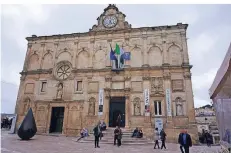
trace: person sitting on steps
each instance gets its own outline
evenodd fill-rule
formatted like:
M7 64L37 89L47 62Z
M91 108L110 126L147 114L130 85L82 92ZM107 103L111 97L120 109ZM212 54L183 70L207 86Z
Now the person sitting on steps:
M133 132L132 136L130 137L137 137L138 135L138 127L136 127L136 128Z

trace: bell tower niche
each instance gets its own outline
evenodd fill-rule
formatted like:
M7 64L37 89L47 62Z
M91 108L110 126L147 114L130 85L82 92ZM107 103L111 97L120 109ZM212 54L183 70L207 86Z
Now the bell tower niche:
M125 19L126 15L119 11L115 4L109 4L107 8L105 8L103 13L97 18L98 23L97 25L93 25L92 29L88 30L91 31L99 31L112 30L123 29L127 29L131 28L131 24L128 23Z

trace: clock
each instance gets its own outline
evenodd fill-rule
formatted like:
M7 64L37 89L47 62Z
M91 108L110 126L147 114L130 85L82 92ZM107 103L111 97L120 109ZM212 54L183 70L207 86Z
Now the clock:
M117 22L118 21L116 16L106 16L103 21L103 25L107 28L111 28L116 26Z

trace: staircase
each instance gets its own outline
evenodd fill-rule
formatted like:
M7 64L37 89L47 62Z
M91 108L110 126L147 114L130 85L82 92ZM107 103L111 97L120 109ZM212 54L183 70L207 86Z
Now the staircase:
M122 145L138 145L153 144L153 140L149 140L146 138L145 137L141 138L132 138L132 133L133 131L129 129L121 128L122 132L123 132L122 139ZM100 141L101 144L114 144L114 129L116 128L109 128L105 131L103 131L103 135L104 135ZM94 143L94 136L93 132L90 132L90 136L83 138L78 142L80 143Z

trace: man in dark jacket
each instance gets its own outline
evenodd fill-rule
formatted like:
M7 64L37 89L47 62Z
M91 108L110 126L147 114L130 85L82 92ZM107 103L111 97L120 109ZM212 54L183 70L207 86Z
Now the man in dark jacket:
M166 134L163 128L160 133L161 140L162 142L161 149L164 147L166 150L165 142L166 138Z
M95 148L98 147L96 148L100 148L99 143L99 138L101 133L100 128L100 121L95 127L93 130L94 131L95 141Z
M116 145L116 141L118 141L119 130L117 125L116 128L114 131L114 145Z
M191 137L187 132L185 129L184 131L183 131L179 134L178 143L180 144L180 148L182 153L189 153L189 147L193 146L192 145L192 142Z

